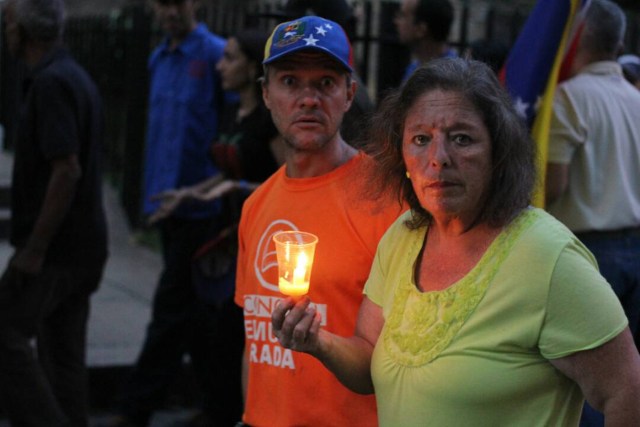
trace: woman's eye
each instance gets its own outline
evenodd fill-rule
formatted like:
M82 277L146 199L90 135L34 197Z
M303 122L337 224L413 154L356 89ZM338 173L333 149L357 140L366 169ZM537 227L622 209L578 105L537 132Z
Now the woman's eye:
M423 146L427 144L430 140L430 138L428 136L424 135L417 135L412 138L413 145L414 144L419 146Z
M472 140L468 135L464 134L457 134L452 136L452 139L456 144L464 146L465 145L469 145L472 141Z

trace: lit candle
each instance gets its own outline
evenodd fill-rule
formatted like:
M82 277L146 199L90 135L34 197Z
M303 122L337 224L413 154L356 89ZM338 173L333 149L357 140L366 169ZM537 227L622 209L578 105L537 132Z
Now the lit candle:
M278 287L281 293L290 296L299 297L307 294L309 290L311 269L313 264L315 249L318 240L317 236L307 232L291 230L277 233L273 236L273 241L275 242L278 265Z
M293 276L291 281L284 277L280 277L279 282L279 289L283 294L291 296L301 296L308 293L309 286L309 282L306 278L308 262L308 257L304 252L300 252L297 258L295 267L293 271Z

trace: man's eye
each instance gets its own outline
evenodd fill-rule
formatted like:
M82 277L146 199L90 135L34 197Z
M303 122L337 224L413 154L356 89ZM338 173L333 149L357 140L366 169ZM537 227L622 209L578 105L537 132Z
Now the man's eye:
M333 79L328 77L322 78L320 84L322 88L327 89L328 89L334 86L334 84L335 84Z
M287 86L293 86L295 82L295 80L293 77L289 76L284 76L281 80L284 85Z

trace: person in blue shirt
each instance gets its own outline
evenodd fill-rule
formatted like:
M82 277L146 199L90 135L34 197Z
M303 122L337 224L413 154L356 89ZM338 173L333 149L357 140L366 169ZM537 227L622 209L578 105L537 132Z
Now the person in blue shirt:
M402 0L399 10L395 17L394 21L398 34L399 42L411 48L411 60L405 69L402 79L403 84L419 66L434 58L447 57L456 57L457 53L448 45L447 41L454 18L454 8L449 0Z
M200 0L153 0L155 15L166 36L150 55L149 63L150 83L144 183L143 213L149 217L159 208L160 202L150 197L167 190L192 185L218 173L209 154L209 147L217 135L219 113L225 100L216 64L222 56L226 40L209 32L205 25L197 21L196 14ZM110 424L118 426L146 426L155 411L160 408L182 365L184 356L188 355L201 389L202 410L197 417L236 420L239 414L225 414L216 390L224 386L211 377L212 370L208 366L216 349L212 337L215 333L215 314L207 304L198 298L192 284L192 259L195 252L214 234L220 208L217 202L195 202L183 204L169 216L158 223L162 246L163 268L153 299L152 316L141 352L130 376L124 384L118 416Z

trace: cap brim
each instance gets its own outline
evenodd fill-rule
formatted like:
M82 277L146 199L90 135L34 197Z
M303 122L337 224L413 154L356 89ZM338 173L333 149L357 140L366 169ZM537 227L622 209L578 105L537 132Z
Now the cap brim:
M274 55L263 61L263 65L267 65L276 61L284 58L293 54L303 51L313 51L317 52L322 53L329 57L336 62L344 67L348 72L353 73L353 67L344 61L327 49L321 46L299 46L282 53Z

